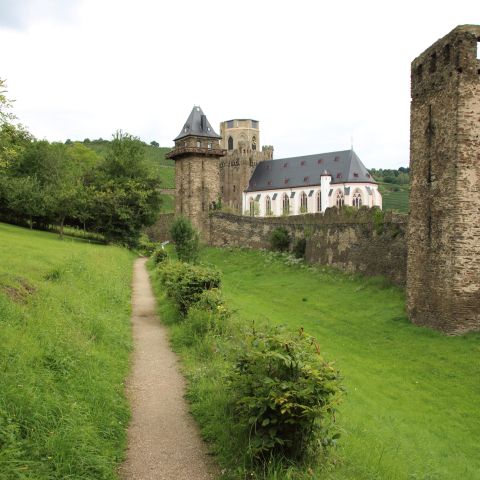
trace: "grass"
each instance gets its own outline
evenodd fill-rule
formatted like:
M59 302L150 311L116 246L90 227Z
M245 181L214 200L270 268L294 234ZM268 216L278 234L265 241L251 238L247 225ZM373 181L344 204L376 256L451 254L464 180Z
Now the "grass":
M172 195L168 195L162 194L164 195L161 195L162 200L161 211L160 213L164 214L165 213L173 213L174 211L174 198Z
M124 379L128 371L131 340L129 316L130 310L130 286L133 255L125 249L92 244L76 239L66 238L62 241L52 234L0 224L0 479L114 479L125 445L125 431L129 416L129 409L124 396Z
M449 337L433 331L411 325L404 314L404 291L390 286L381 279L357 278L325 269L286 264L285 258L263 252L232 249L205 249L202 260L217 266L223 273L223 292L229 306L236 311L233 321L247 326L253 321L287 325L291 329L304 328L319 339L323 356L336 362L343 375L347 392L337 420L343 431L339 446L328 467L315 467L311 472L274 466L257 478L280 479L320 478L333 480L408 479L439 480L457 478L477 480L480 469L480 414L477 403L480 393L480 335L472 334L461 337ZM213 344L205 340L194 344L185 325L174 324L171 331L173 345L181 352L190 386L189 395L194 413L220 462L226 469L226 478L244 478L241 450L244 439L235 439L226 423L229 418L225 412L227 402L223 380L228 354L222 341ZM167 302L160 306L162 317L172 324L176 315Z
M400 185L388 183L379 183L379 190L382 196L383 204L383 210L395 210L401 213L409 213L409 185Z

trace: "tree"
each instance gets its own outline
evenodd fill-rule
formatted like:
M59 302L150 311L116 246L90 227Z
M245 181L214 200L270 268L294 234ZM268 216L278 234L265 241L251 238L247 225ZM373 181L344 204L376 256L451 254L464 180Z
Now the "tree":
M159 143L155 141L151 141L150 144L151 146L159 148L158 147L160 146Z
M197 231L193 227L189 219L182 217L177 217L171 227L170 232L172 239L175 244L176 253L180 261L195 263L197 261L199 252L199 236Z
M0 125L8 122L15 119L13 113L6 111L11 108L13 101L8 99L6 95L7 91L7 86L5 80L0 78Z

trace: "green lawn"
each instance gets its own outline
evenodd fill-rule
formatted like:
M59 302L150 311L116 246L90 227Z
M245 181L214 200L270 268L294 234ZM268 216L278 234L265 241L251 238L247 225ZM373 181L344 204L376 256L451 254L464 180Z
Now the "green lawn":
M400 185L388 183L379 183L379 190L382 196L383 204L383 210L395 210L401 213L409 213L409 185Z
M131 343L130 321L130 289L133 255L125 249L96 245L66 237L63 241L53 234L24 229L0 223L0 479L30 479L34 480L69 479L115 479L117 467L123 456L126 426L129 418L129 409L124 396L124 380L128 372Z
M328 360L334 360L342 373L347 391L338 420L343 430L336 468L312 478L345 479L425 479L478 479L480 470L480 411L477 406L480 395L480 335L472 334L462 337L449 337L433 331L411 325L405 317L403 290L387 286L379 279L361 279L323 269L286 265L285 261L265 252L208 248L203 253L203 261L216 265L223 273L223 292L229 306L235 310L237 319L245 323L254 320L286 325L293 329L303 328L318 338L322 352Z

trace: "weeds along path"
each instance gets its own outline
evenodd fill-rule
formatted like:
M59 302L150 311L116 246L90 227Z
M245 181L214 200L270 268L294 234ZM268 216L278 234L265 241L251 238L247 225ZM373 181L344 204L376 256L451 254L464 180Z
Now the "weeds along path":
M177 358L169 347L166 328L160 323L155 311L155 302L145 264L146 259L138 259L134 266L132 311L133 334L135 347L133 369L127 387L127 392L132 408L132 417L128 432L128 442L127 457L120 470L120 478L127 480L201 480L214 478L215 467L208 456L193 419L190 415L184 397L185 385L184 380L179 371Z

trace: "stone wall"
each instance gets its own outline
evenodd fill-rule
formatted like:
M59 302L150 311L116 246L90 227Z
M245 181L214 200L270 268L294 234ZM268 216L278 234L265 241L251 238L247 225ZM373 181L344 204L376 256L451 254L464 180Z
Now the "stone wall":
M210 215L210 244L214 246L233 246L255 248L270 248L269 238L274 228L283 227L287 229L294 241L301 238L307 238L306 262L332 266L352 273L356 272L368 275L384 275L397 285L404 285L406 276L406 240L407 216L389 212L384 215L380 210L363 208L357 211L347 210L341 211L336 208L330 208L323 214L315 214L281 217L256 218L216 212Z
M411 77L411 133L410 152L411 182L408 250L407 309L412 322L433 327L449 333L461 333L472 330L480 330L480 147L480 62L477 58L477 46L480 39L480 26L459 26L442 39L438 41L412 62Z

